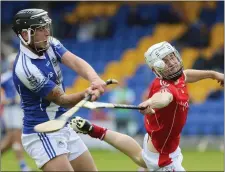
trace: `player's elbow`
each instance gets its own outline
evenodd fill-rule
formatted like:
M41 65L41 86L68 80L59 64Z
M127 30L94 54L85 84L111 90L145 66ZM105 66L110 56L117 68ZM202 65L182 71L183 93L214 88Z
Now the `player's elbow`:
M162 99L162 103L164 107L168 106L173 100L173 95L171 93L167 92L166 92L163 97Z
M167 94L166 98L165 103L169 103L168 104L172 102L173 100L173 95L171 93L167 92Z
M60 96L56 103L58 105L65 108L70 108L74 106L74 104L72 104L69 100L68 95L64 94Z
M73 106L74 105L71 105L70 101L68 99L66 94L61 94L63 95L60 95L56 97L53 99L51 99L51 103L52 102L58 105L59 106L66 108L69 108Z

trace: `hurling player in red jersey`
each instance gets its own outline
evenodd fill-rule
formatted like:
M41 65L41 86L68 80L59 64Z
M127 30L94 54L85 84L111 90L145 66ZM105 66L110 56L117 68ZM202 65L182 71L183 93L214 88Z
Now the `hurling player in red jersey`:
M183 70L182 60L177 50L172 45L167 42L160 42L150 47L145 54L146 63L147 63L156 76L149 89L148 99L138 106L146 108L140 112L145 115L144 123L147 133L145 136L142 149L134 139L126 135L97 126L84 119L77 117L71 120L70 124L74 130L86 134L88 134L92 137L101 139L110 144L131 158L138 165L148 169L148 171L186 171L182 166L182 161L183 157L179 145L181 132L186 122L189 105L189 96L187 90L186 83L192 83L207 78L216 79L223 87L224 81L224 74L213 71L195 70L189 69Z

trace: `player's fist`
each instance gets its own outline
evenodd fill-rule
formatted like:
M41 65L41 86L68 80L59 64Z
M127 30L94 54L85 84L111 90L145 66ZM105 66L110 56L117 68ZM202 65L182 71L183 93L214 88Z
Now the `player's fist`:
M144 108L146 109L140 110L140 113L145 114L143 115L150 114L154 114L155 112L151 107L150 103L147 99L147 101L145 101L140 104L139 103L139 107Z
M99 78L98 78L94 80L93 80L91 84L91 86L92 90L96 90L95 89L99 90L100 94L103 94L106 88L106 82Z
M85 93L85 97L88 97L86 96L90 94L91 96L91 101L95 101L99 98L101 94L99 90L98 89L94 89L93 91L92 87L90 87L86 89Z

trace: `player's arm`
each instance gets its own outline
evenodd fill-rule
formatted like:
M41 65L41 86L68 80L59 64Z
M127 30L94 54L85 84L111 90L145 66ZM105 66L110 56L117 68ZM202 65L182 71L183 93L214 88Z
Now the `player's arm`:
M51 102L53 102L58 105L64 107L71 107L75 105L85 97L85 93L83 92L81 92L73 94L67 95L60 87L56 85L53 89L45 98L46 99Z
M56 85L45 98L46 99L51 102L53 102L58 105L64 107L69 108L74 106L80 101L84 98L85 98L85 94L93 94L97 97L99 97L99 93L96 89L96 91L92 91L90 88L85 91L67 95L60 87Z
M224 74L214 71L210 70L202 70L186 69L188 70L184 70L185 77L186 79L185 78L186 83L192 83L205 79L213 79L217 80L222 86L224 83Z
M103 93L106 87L106 86L105 82L101 79L92 67L86 61L72 53L65 48L59 41L54 38L52 42L52 44L54 47L53 49L56 55L60 62L61 62L76 72L82 77L87 80L91 82L92 89L98 89L102 95L102 93Z
M54 82L47 77L45 77L38 67L32 63L28 63L26 70L26 71L30 71L28 76L24 68L20 68L16 67L15 69L15 73L20 81L23 83L26 88L39 97L44 98L51 102L53 102L58 105L65 107L72 107L75 105L85 97L85 94L90 94L96 98L97 99L100 95L99 91L97 90L92 90L90 87L83 92L74 93L74 94L67 95L61 87L60 87Z
M99 77L97 73L95 71L86 61L70 52L71 51L67 51L62 57L62 63L69 67L73 70L75 71L85 79L91 82L96 81L94 80L99 79Z
M69 67L73 70L77 72L80 75L87 80L91 82L91 85L92 89L98 89L100 92L100 94L104 93L104 92L106 88L106 83L102 80L91 66L86 61L70 52L71 51L67 51L62 57L62 63ZM92 101L97 98L93 97Z
M154 108L160 109L165 107L169 105L173 100L173 95L166 89L161 89L161 90L155 93L152 97L147 100L143 102L138 106L143 107L146 109L139 111L143 114L151 114L155 113L153 109Z

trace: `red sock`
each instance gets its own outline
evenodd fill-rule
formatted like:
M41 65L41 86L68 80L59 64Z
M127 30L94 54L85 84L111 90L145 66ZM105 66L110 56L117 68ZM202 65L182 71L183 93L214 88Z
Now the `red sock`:
M94 129L90 132L92 133L89 133L90 136L94 138L99 138L97 139L103 140L107 130L107 128L105 128L92 124L93 128Z

